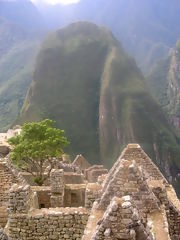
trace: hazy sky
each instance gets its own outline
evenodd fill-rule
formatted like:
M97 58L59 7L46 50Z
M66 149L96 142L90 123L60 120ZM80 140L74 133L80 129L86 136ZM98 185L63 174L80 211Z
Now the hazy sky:
M32 0L32 2L38 3L36 2L42 1L52 4L58 4L56 3L67 4L79 2L79 0Z

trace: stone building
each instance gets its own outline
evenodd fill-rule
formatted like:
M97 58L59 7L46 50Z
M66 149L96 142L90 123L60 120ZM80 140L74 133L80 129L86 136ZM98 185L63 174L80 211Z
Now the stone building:
M67 165L63 168L52 169L50 177L45 186L40 187L33 184L28 177L24 178L25 174L17 173L13 166L6 159L2 160L10 174L5 174L7 177L8 188L0 193L0 199L8 210L8 222L4 231L0 230L0 239L19 240L46 240L51 239L58 240L62 239L82 240L154 240L176 240L180 239L180 203L173 188L169 184L159 170L138 144L129 144L124 150L117 161L109 172L102 166L88 166L74 172L75 168ZM6 186L6 181L3 176L5 169L0 173L0 181ZM7 191L10 187L8 196Z

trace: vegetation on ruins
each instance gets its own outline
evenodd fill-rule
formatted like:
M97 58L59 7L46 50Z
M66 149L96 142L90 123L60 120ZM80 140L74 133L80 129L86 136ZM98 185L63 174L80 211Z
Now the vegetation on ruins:
M28 172L34 176L34 180L38 185L42 185L47 178L48 178L51 171L53 167L53 158L56 157L60 158L64 153L64 149L69 143L65 135L64 131L53 127L54 121L48 119L38 122L25 123L22 128L21 134L16 136L9 139L9 143L14 147L11 154L11 159L20 169Z

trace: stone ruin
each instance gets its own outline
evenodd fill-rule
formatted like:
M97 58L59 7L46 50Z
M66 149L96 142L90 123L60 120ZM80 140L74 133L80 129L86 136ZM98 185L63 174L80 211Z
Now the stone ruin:
M32 180L23 173L19 172L11 164L7 158L0 160L0 203L4 213L4 220L0 222L2 228L0 228L0 240L6 239L13 240L46 240L50 239L95 240L168 240L176 240L180 239L180 202L173 188L167 181L156 166L141 148L138 144L129 144L124 150L117 161L109 172L100 165L90 166L84 158L80 155L76 159L73 163L60 168L59 166L51 171L50 177L45 186L40 187L32 184Z

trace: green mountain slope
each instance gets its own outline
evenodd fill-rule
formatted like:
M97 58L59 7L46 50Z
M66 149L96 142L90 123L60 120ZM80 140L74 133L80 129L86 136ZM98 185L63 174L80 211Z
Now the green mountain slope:
M16 119L22 107L27 90L32 80L32 78L34 63L39 46L39 40L36 39L29 36L29 33L16 24L13 24L4 19L0 18L0 132L4 131L8 129Z
M101 160L106 166L110 167L117 158L124 145L130 142L139 142L169 178L172 174L174 178L178 174L174 170L174 165L178 172L180 168L180 163L178 158L179 146L177 143L176 137L163 114L160 108L149 94L143 77L134 60L125 53L120 44L112 35L108 30L89 23L80 22L58 31L47 38L42 47L37 60L33 81L27 95L19 120L20 123L27 121L37 120L45 118L51 118L57 121L57 126L65 130L71 143L70 152L75 155L81 153L92 162L98 162Z
M34 42L32 43L24 42L19 43L21 44L17 44L8 51L3 57L0 61L0 113L1 111L0 118L0 127L1 131L7 130L17 118L19 114L23 104L27 90L31 83L33 76L34 63L39 44Z
M170 56L165 59L162 60L156 64L154 66L149 76L148 77L148 83L152 93L157 99L167 115L167 116L169 120L176 129L180 134L180 39L172 51Z

